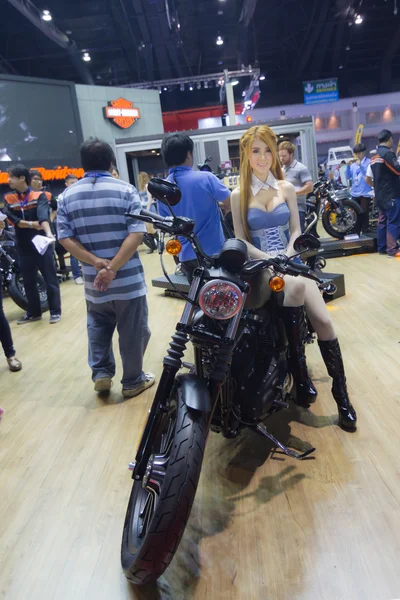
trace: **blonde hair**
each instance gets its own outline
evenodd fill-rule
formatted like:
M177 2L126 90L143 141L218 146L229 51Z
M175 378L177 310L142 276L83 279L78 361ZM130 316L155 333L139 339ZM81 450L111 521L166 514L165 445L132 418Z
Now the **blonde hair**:
M251 181L252 171L249 161L252 143L256 138L266 144L272 153L272 161L271 172L277 180L283 180L284 178L281 166L278 158L277 147L277 138L274 132L267 126L263 125L261 126L253 126L244 133L240 140L240 211L243 227L248 241L251 242L251 237L247 219L249 200L251 196Z
M150 180L148 173L144 172L139 172L138 177L139 191L145 191L146 187Z

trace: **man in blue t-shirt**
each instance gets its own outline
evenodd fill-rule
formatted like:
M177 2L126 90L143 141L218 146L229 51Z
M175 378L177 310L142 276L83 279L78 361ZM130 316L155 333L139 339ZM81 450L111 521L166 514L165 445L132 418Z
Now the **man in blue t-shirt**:
M195 220L195 232L205 253L210 256L219 254L225 239L222 227L219 202L223 203L226 209L230 210L230 191L216 176L209 172L193 171L193 149L194 145L192 139L183 133L176 133L165 136L162 143L161 152L163 159L170 171L167 180L176 183L181 190L182 198L176 209L176 214ZM193 270L197 265L196 256L187 238L180 238L182 245L182 250L179 257L183 271L190 281ZM168 208L159 202L159 213L163 216L170 216Z
M363 143L359 143L353 149L355 160L349 161L347 168L347 179L352 181L351 190L352 198L359 204L362 210L362 216L360 220L360 227L361 233L366 233L369 228L369 209L372 193L372 189L366 181L367 171L369 165L371 161L366 155L366 147Z

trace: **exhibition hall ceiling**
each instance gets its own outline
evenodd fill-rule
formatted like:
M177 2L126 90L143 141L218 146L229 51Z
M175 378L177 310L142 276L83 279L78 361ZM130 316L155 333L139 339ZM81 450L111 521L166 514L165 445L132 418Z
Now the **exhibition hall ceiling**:
M302 81L338 77L340 96L396 91L400 83L400 17L397 13L396 0L301 0L144 0L39 0L4 0L2 18L0 22L0 72L27 76L52 78L103 85L125 85L140 82L193 76L258 66L266 79L260 82L261 98L258 106L281 103L302 102ZM218 82L210 82L207 89L202 85L172 86L162 91L161 98L164 111L206 104L219 104ZM234 89L238 101L247 82L244 77ZM43 10L49 11L52 21L43 21ZM46 36L46 27L53 38Z

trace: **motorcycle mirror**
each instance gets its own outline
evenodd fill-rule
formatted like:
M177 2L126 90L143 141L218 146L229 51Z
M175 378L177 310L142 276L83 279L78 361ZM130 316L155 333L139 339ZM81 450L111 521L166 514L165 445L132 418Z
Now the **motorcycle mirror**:
M303 252L311 250L318 250L320 247L320 241L313 235L309 233L300 235L295 241L294 244L294 248L296 252Z
M162 203L166 205L173 206L177 205L181 199L181 192L179 188L175 183L169 182L160 178L151 178L148 184L148 190L152 196L158 200Z

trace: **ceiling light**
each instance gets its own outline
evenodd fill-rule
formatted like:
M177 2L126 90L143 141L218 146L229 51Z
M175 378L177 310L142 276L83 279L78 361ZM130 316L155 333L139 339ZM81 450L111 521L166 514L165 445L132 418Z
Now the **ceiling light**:
M265 79L265 75L260 75L259 79L260 81L264 81Z
M239 81L236 79L235 79L230 82L232 86L235 86L239 84Z
M52 17L49 10L43 10L42 15L42 20L47 21L51 21L52 19Z
M88 52L84 52L83 57L82 57L85 62L87 62L91 61L91 58L89 53Z
M217 14L220 16L222 16L224 13L224 11L222 10L218 10Z
M154 154L156 154L156 150L154 150L150 151Z
M163 88L165 92L166 91L169 89L166 87Z
M222 38L220 35L217 37L216 44L218 45L222 45L224 43Z
M345 50L348 51L350 51L350 46L346 46Z
M339 68L341 71L343 69L343 65L339 65L338 69Z
M358 14L355 19L355 24L359 25L360 24L363 22L363 18L362 16Z
M193 91L193 87L194 86L190 85L189 90L192 91Z

